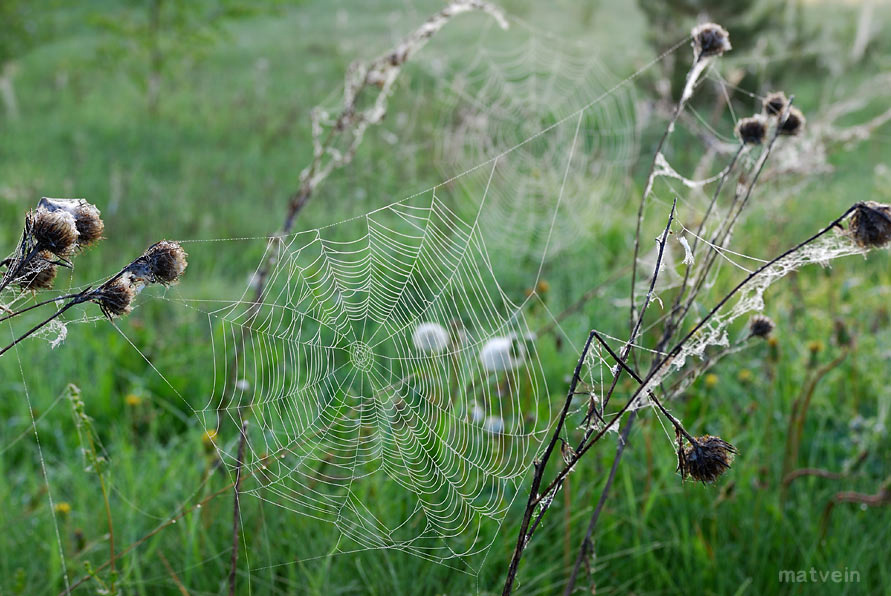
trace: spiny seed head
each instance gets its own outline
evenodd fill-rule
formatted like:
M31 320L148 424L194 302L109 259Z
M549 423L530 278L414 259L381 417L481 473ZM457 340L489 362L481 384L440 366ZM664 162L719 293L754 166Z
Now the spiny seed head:
M763 143L766 137L767 129L767 124L763 117L757 115L751 117L740 119L736 127L736 134L741 141L745 144L755 145L759 145Z
M775 324L768 316L758 314L752 317L749 322L749 328L752 336L763 338L767 338L775 328Z
M806 120L802 112L798 108L792 107L788 110L786 118L779 125L779 134L792 136L800 134L805 126Z
M103 285L97 290L94 295L93 301L99 305L105 315L111 318L123 316L129 314L132 309L132 303L136 293L132 280L133 279L126 273Z
M891 205L883 204L872 201L865 201L857 204L850 221L849 232L855 243L864 248L871 248L884 246L891 241Z
M35 210L28 213L26 226L28 231L35 241L38 249L48 251L59 256L66 256L72 254L78 239L78 233L74 217L70 213L63 211L51 211L39 207Z
M100 239L104 229L104 223L101 218L101 213L97 207L83 199L59 199L43 197L38 204L38 208L43 208L49 211L61 211L69 213L74 217L76 227L79 235L78 244L82 246L90 245Z
M155 282L167 285L178 281L188 265L187 259L188 255L178 243L169 241L162 241L153 245L138 259L131 266L132 274L149 282Z
M783 91L776 91L768 94L763 100L762 105L763 113L768 116L773 117L780 116L785 110L788 103L788 99Z
M691 32L696 60L713 56L719 56L732 49L729 40L729 34L724 28L717 24L713 23L703 23L694 28Z
M734 458L738 451L733 445L718 437L706 435L696 439L695 443L690 444L677 452L679 461L678 468L684 480L688 477L704 483L712 483L729 469Z
M51 289L55 278L57 274L57 266L51 260L53 255L47 251L42 251L37 257L28 262L24 267L20 275L14 282L24 290L29 290L35 292L41 290Z

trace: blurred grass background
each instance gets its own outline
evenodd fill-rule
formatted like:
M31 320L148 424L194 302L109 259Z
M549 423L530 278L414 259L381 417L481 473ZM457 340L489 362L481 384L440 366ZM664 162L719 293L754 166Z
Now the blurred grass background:
M79 258L71 284L84 284L120 267L158 238L203 239L269 235L279 227L287 198L311 155L308 111L339 92L344 71L355 58L377 56L441 5L435 1L276 2L246 6L202 0L170 22L156 106L149 101L146 80L151 57L140 37L151 3L92 0L80 3L42 2L20 4L22 28L5 20L3 55L18 107L0 118L0 238L11 251L25 211L42 196L83 196L103 209L107 241ZM682 485L659 424L649 415L636 427L596 538L593 581L599 594L883 594L891 584L886 548L891 520L888 508L837 507L821 543L821 516L828 499L840 489L875 493L891 472L888 454L889 269L886 253L798 273L769 290L767 312L779 322L776 357L763 345L735 356L695 384L674 409L690 428L730 438L742 451L732 472L716 487ZM96 476L85 471L74 422L63 392L69 382L79 386L109 461L117 548L136 541L187 501L194 502L232 481L221 471L212 472L215 454L201 441L205 429L121 335L100 321L71 325L69 338L54 351L42 340L29 341L0 361L0 526L0 594L52 594L64 588L53 517L25 393L30 397L69 575L79 578L86 560L96 566L107 559L105 515ZM545 9L530 0L503 2L507 12L571 39L587 40L617 77L625 77L682 36L704 11L729 28L747 89L786 88L809 116L890 67L891 40L885 32L873 38L861 60L848 61L861 9L860 3L789 2L560 2ZM499 592L522 507L517 501L476 577L392 551L373 551L290 563L306 552L327 552L337 539L335 528L245 497L240 592L259 594L454 594ZM443 172L424 155L438 122L424 100L429 73L409 67L393 99L391 114L412 113L406 124L393 117L371 131L352 165L332 176L299 218L298 229L311 229L369 211L441 181ZM774 254L809 234L856 200L891 201L887 168L891 131L886 125L864 142L837 148L828 156L833 171L812 176L795 193L774 202L789 180L766 183L735 237L734 250L762 256ZM231 543L231 496L227 493L154 537L119 561L121 584L126 594L176 594L179 588L161 560L165 556L190 595L224 593ZM128 337L201 408L213 379L199 371L207 360L206 319L165 300L146 300L122 325ZM572 509L556 505L523 558L518 594L552 594L560 589L575 551L613 452L604 446L571 476ZM546 269L548 307L556 313L627 262L634 199L616 207L618 215L591 244L581 243ZM790 407L814 369L839 354L832 327L839 316L856 340L850 355L816 386L798 466L850 472L842 479L800 478L781 499L782 453ZM556 401L590 323L621 333L627 312L613 304L627 293L621 284L561 324L575 344L542 337L538 348ZM185 282L190 295L238 297L263 251L259 244L196 253ZM790 586L777 583L778 569L859 570L862 583ZM663 122L653 117L642 132L632 198L637 196ZM681 172L696 164L698 154L676 141L670 161ZM401 493L380 479L365 487L369 498L399 500ZM661 73L678 86L687 65L685 54ZM638 93L654 102L656 79L642 81ZM534 327L550 318L534 308L527 313ZM449 52L448 35L424 52ZM727 269L716 287L725 287L737 277ZM874 15L887 21L888 5L878 2ZM867 116L888 108L880 103L864 107ZM504 285L522 293L520 278ZM475 27L468 16L454 27ZM755 67L744 61L765 55Z

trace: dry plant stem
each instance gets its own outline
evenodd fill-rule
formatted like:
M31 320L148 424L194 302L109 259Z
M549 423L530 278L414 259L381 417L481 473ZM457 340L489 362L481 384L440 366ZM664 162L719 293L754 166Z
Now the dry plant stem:
M545 466L551 455L557 442L561 430L567 416L580 379L581 371L588 352L594 339L595 333L592 329L584 346L571 379L569 389L556 427L541 459L536 459L533 463L534 473L528 499L516 545L509 566L505 583L502 594L506 596L511 594L520 559L528 541L527 533L534 509L539 500L538 489L541 484Z
M247 421L243 421L240 430L240 438L237 458L236 477L234 485L233 526L232 530L233 540L230 568L228 579L229 583L229 596L234 596L236 587L236 582L238 551L238 547L240 516L240 490L245 447L246 439Z
M159 550L158 555L163 565L182 596L190 596L188 591L170 564L163 552Z
M20 259L13 258L10 265L15 264L9 268L0 281L0 292L7 288L13 281L19 277L25 268L34 258L39 252L38 248L34 248ZM24 253L25 243L23 238L19 251Z
M845 349L835 358L815 371L802 388L801 392L794 402L790 413L786 437L786 442L782 475L784 479L788 476L797 462L804 425L811 400L818 384L829 372L841 365L848 355L849 350ZM785 500L786 490L788 484L784 482L781 492L781 500Z
M561 433L580 379L581 371L593 340L597 334L593 329L589 335L577 363L561 413L549 443L540 460L533 461L534 475L516 546L512 556L502 594L506 596L511 593L520 560L525 549L548 507L547 505L543 506L531 527L530 524L535 507L541 502L542 495L537 494L544 471ZM626 358L635 337L641 326L643 318L651 301L653 293L660 269L668 234L675 214L676 204L675 200L668 218L668 222L659 241L659 250L649 291L642 306L639 319L623 352ZM613 383L610 392L614 389L622 370L620 367L614 375ZM560 485L553 485L544 493L550 495ZM585 419L590 420L592 409Z
M580 448L571 459L542 492L542 495L550 494L572 470L574 466L585 453L605 435L611 428L635 403L640 394L663 368L679 354L688 341L738 293L744 286L757 277L764 271L779 261L800 250L831 231L835 228L857 208L856 203L821 230L763 265L751 273L722 298L663 358L656 362L637 390L633 393L624 406L616 413L612 419ZM538 505L542 498L540 495L534 502L533 506ZM542 507L541 517L547 507Z
M22 341L38 331L63 314L75 305L89 301L89 288L78 294L67 303L61 307L53 314L34 326L9 344L0 351L0 356Z
M724 244L732 231L739 216L746 206L765 166L779 135L781 124L788 116L794 96L788 99L786 110L776 127L769 143L765 150L759 158L754 174L746 188L741 202L739 202L739 194L735 196L730 208L731 214L738 202L739 206L731 218L716 232L711 241L712 246L720 246ZM707 255L706 260L698 275L693 289L689 294L679 316L675 319L670 332L666 327L666 331L656 350L661 350L670 340L676 328L685 318L691 309L717 258L717 251L713 251ZM756 273L764 269L763 267L758 269Z
M656 176L656 166L663 148L687 102L692 94L687 92L695 86L696 79L705 69L700 67L701 60L697 59L687 74L687 83L685 89L663 134L656 148L650 168L647 181L638 208L636 223L632 265L630 297L629 329L633 329L635 322L635 289L637 274L637 262L639 257L641 228L647 200L652 190Z
M596 506L593 512L571 573L564 591L564 596L568 596L573 592L581 566L593 546L592 537L601 512L604 506L617 471L621 456L624 451L631 429L636 417L637 411L632 411L620 433L615 456L612 463L609 474Z
M675 198L672 205L667 224L660 239L657 240L659 247L654 271L651 277L651 281L637 320L632 330L628 340L623 347L621 357L623 361L627 359L640 332L645 314L651 302L662 264L668 235L676 213L677 198ZM601 404L599 416L602 420L606 408L615 390L622 371L621 367L615 371L610 387ZM590 424L591 418L590 413L585 420L585 424ZM579 448L587 438L587 434L581 442Z
M836 504L841 503L857 503L871 507L887 505L891 505L891 478L887 478L876 494L871 495L852 491L844 491L836 493L827 503L823 513L821 525L821 541L825 538L828 528L831 514Z
M670 413L652 391L648 389L648 396L657 406L660 410L669 420L678 432L679 432L693 444L697 444L696 439L689 434L678 419ZM607 351L614 360L636 381L642 386L644 382L642 378L623 360L613 351L603 337L595 332L595 337Z
M802 468L790 472L783 477L782 483L784 487L788 487L792 482L799 478L809 476L815 476L828 479L842 479L846 477L846 474L834 472L817 468Z
M12 311L8 314L0 318L0 322L2 322L48 304L55 303L65 300L77 297L81 293L73 293L42 301L17 311Z
M691 249L691 254L695 256L698 245L706 224L728 179L745 147L743 143L733 155L717 184L708 207L697 228ZM667 343L675 329L675 316L681 308L681 301L685 295L692 267L687 266L680 286L680 290L676 296L666 321L662 339Z

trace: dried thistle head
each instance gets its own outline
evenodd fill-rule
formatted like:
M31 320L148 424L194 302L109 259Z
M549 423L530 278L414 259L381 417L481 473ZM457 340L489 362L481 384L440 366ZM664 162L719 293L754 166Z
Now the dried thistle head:
M47 251L61 257L68 256L74 251L78 238L78 233L74 217L70 213L63 211L52 211L40 207L28 213L26 219L26 233L31 235L35 242L38 250Z
M790 107L786 117L779 125L779 134L784 135L792 136L800 134L805 126L806 120L802 112L798 108Z
M788 99L782 91L770 92L766 97L764 97L762 104L763 113L768 116L773 117L777 117L783 114L788 103Z
M132 264L129 269L133 275L150 283L160 283L166 285L173 283L179 280L188 265L187 259L188 255L178 243L170 241L162 241L150 246L143 255Z
M36 257L25 264L19 276L14 282L24 290L29 290L35 292L52 288L54 280L57 274L57 265L52 262L53 255L47 251L41 251Z
M683 479L689 477L704 483L710 483L716 480L729 469L735 456L739 451L731 444L718 437L706 435L698 438L692 443L683 448L678 448L678 469L681 473Z
M749 322L749 328L751 336L763 338L767 338L775 328L775 324L769 317L759 314L752 317Z
M719 56L732 49L729 39L729 33L724 28L717 24L713 23L703 23L694 28L691 32L696 60L713 56Z
M763 143L766 137L767 131L767 124L764 118L759 115L741 119L737 123L735 131L737 136L744 144L755 145L759 145Z
M76 228L78 232L78 245L87 246L99 240L104 230L104 223L101 218L101 213L97 207L83 199L57 199L44 197L38 204L38 208L43 208L49 211L61 211L69 213L74 217Z
M102 285L93 294L92 300L98 304L103 313L109 318L113 318L123 316L129 314L132 309L132 302L137 292L130 275L125 273Z
M849 232L855 243L864 248L871 248L884 246L891 241L891 205L883 204L872 201L857 203L850 221Z

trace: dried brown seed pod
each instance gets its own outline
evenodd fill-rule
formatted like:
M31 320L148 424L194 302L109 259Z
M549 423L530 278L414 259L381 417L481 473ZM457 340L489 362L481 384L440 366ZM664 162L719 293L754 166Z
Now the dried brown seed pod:
M83 246L89 245L100 239L104 229L104 223L101 218L101 213L97 207L83 199L59 199L43 197L38 204L38 208L43 208L49 211L61 211L69 213L73 216L78 233L78 245Z
M38 250L48 251L58 256L69 256L73 251L79 238L74 217L70 213L63 211L50 211L40 207L29 213L26 219L26 233L30 234L36 243Z
M763 99L762 106L764 114L768 116L775 117L782 115L788 104L788 99L784 93L780 91L770 93Z
M787 118L779 124L779 134L792 136L800 134L805 126L806 120L802 112L798 108L792 107L788 110Z
M57 265L52 262L53 255L47 251L43 251L34 258L25 264L19 276L14 282L24 290L37 291L42 290L51 289L55 278L57 274Z
M752 317L749 322L749 328L752 336L763 338L767 338L775 328L775 324L768 316L758 314Z
M93 294L92 300L97 303L102 311L107 317L111 318L123 316L129 314L132 309L132 303L136 293L133 281L129 274L126 273L108 282L96 290Z
M707 435L696 438L695 442L678 451L678 467L683 479L690 477L705 484L713 482L729 469L734 458L738 451L733 445L718 437Z
M767 124L763 117L755 115L751 117L739 119L735 131L737 136L744 144L759 145L763 143L766 137L767 129Z
M697 61L703 58L714 56L719 56L732 49L729 39L729 33L724 28L717 24L713 23L703 23L694 28L691 32L695 56Z
M160 283L166 285L176 282L182 275L188 265L187 254L178 243L164 240L157 243L148 248L143 255L133 262L128 268L129 272L135 277L149 283Z
M156 280L161 283L166 284L174 283L181 277L188 264L187 259L188 255L185 251L178 243L169 241L161 241L151 247L146 253L152 272Z
M883 204L872 201L865 201L857 204L850 221L849 232L854 241L860 246L866 248L880 247L888 244L891 239L891 205Z

